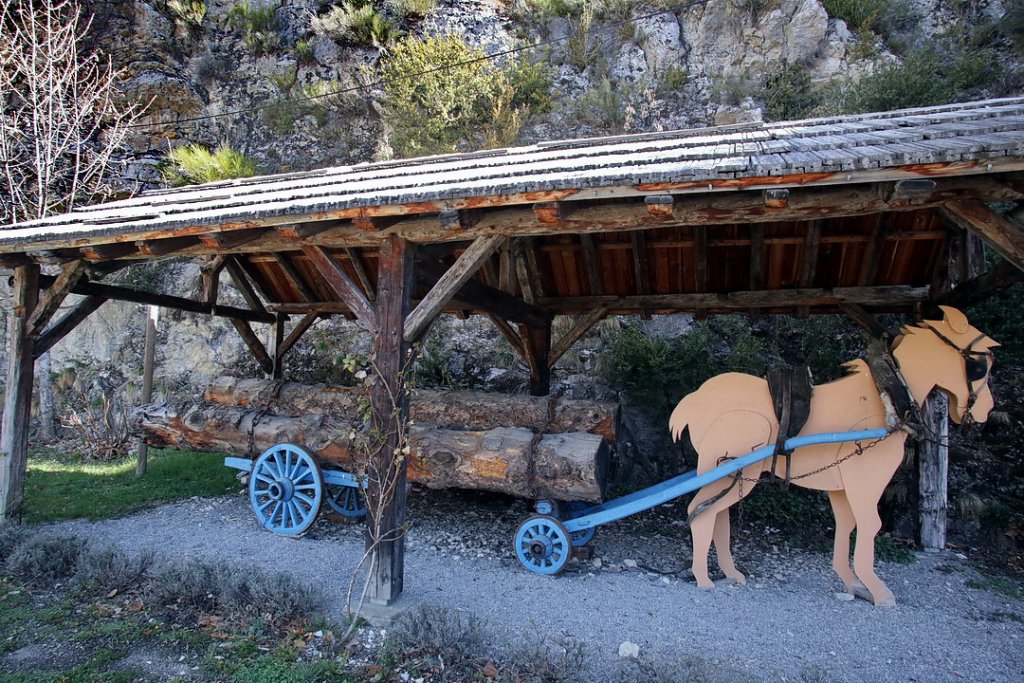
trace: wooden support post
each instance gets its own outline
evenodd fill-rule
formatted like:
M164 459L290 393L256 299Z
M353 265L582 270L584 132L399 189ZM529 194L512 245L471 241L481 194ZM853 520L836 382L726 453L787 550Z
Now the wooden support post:
M141 399L141 404L149 404L152 398L153 378L155 362L155 347L159 316L159 308L155 306L149 306L146 321L144 348L144 357L143 380ZM140 477L146 474L148 465L148 444L140 438L138 444L138 457L135 476Z
M208 306L212 307L216 305L219 297L219 286L220 274L224 267L225 263L225 256L217 256L208 260L201 268L202 299Z
M2 418L0 428L0 523L10 522L20 518L27 458L34 366L34 339L29 333L29 322L37 304L39 293L39 264L18 265L14 270L11 313L8 330L8 361Z
M812 288L815 279L817 264L819 256L822 230L822 221L814 220L807 223L807 230L802 257L801 270L799 283L801 288ZM798 307L796 313L797 318L806 318L809 314L809 307Z
M526 361L527 355L524 349L523 341L519 334L507 321L496 315L491 313L485 313L505 339L506 339L516 353Z
M283 378L283 354L282 349L284 338L284 327L287 317L285 314L279 312L275 314L275 321L269 324L269 333L266 346L266 350L272 364L272 369L270 376L274 380Z
M403 446L402 439L408 419L408 396L404 382L409 348L404 334L413 282L414 245L399 237L388 237L380 251L378 277L378 301L377 334L374 347L378 378L371 391L374 430L384 442L372 455L369 467L367 548L370 552L372 572L367 594L372 603L388 605L397 600L403 590L406 502L406 459L400 455Z
M549 359L551 344L552 325L549 319L545 325L520 325L520 335L529 372L530 394L536 396L544 396L550 394L550 370Z
M937 551L945 548L946 538L947 485L948 469L948 399L943 392L936 390L931 393L926 401L922 414L925 424L926 437L917 444L919 476L919 515L920 543L925 550Z

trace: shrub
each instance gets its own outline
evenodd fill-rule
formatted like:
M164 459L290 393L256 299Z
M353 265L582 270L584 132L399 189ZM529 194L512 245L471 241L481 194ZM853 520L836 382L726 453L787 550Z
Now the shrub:
M502 66L485 59L482 52L469 46L458 35L440 38L405 39L392 46L381 63L386 118L391 127L390 144L398 157L453 152L463 145L480 145L488 137L506 143L514 139L520 124L534 111L550 105L546 95L550 84L543 67L519 62ZM493 121L497 109L500 121Z
M400 616L393 626L391 633L392 643L404 654L416 653L443 660L445 666L460 669L471 664L478 655L484 639L480 620L474 615L430 605L421 605Z
M414 17L422 17L428 14L437 4L437 0L389 0L388 7L399 17L403 19Z
M766 82L762 96L769 120L776 121L804 118L820 104L820 97L812 88L809 70L799 65L790 65L779 74Z
M629 86L626 82L613 83L609 78L605 78L597 85L587 90L577 101L575 112L575 118L582 123L614 132L621 132L625 129L626 119L626 109L633 93L629 91Z
M13 552L25 539L26 535L24 530L21 526L11 523L0 524L0 558L5 558L10 556Z
M279 4L254 4L249 0L243 0L232 6L228 13L229 24L237 31L242 34L243 40L250 51L257 55L266 55L271 53L280 46L280 38L278 34L279 26L276 14Z
M1005 2L1006 12L999 22L999 30L1005 33L1012 43L1018 53L1024 53L1024 0L1010 0Z
M586 649L583 643L567 636L552 640L545 638L540 640L532 639L526 636L508 653L507 660L500 673L503 674L499 680L506 681L535 681L545 683L566 683L584 679Z
M844 20L849 28L863 37L870 32L886 37L911 30L919 19L919 14L904 0L822 0L822 4L830 17Z
M207 13L207 8L205 0L168 0L166 4L167 8L173 15L173 20L179 31L192 36L199 31Z
M142 580L152 565L154 557L152 552L146 551L139 553L127 553L112 547L95 550L89 550L83 553L79 560L74 579L75 583L81 590L98 594L106 594L114 590L120 591L134 583Z
M687 655L676 658L634 659L622 664L619 669L617 683L640 681L647 683L753 683L757 678L728 663L719 662L693 655Z
M293 52L298 63L304 65L309 65L314 64L316 60L313 48L309 41L302 39L296 41L295 47Z
M955 98L956 90L941 72L942 64L937 53L929 48L909 53L902 63L886 66L863 78L847 89L841 106L844 113L858 113L890 110L947 103Z
M72 576L75 572L81 555L85 547L85 541L73 536L60 535L56 536L42 536L31 538L18 545L7 559L6 568L8 572L32 585L46 585L54 581Z
M163 181L172 186L182 186L235 178L250 177L257 174L258 166L254 160L224 145L218 147L212 152L203 146L194 144L177 147L171 150L162 170Z
M184 564L171 564L161 567L152 577L147 587L147 598L156 604L164 606L175 606L188 612L211 611L216 607L221 575L227 571L224 565L192 560Z
M349 0L341 5L331 8L327 13L312 17L311 28L317 35L328 37L340 43L355 45L369 45L377 47L388 45L396 37L397 29L391 21L378 12L368 0Z

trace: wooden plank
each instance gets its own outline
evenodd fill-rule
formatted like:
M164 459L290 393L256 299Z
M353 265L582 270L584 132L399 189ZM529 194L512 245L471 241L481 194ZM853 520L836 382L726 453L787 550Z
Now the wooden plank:
M75 304L75 305L58 320L40 334L34 345L34 354L36 359L47 352L59 341L74 329L80 323L101 306L108 299L98 296L87 296Z
M517 354L526 362L527 360L523 341L518 332L505 320L500 317L490 313L484 313L491 321L502 335L509 343Z
M243 341L252 354L254 359L266 375L272 376L274 372L274 363L263 344L253 330L249 323L244 320L233 317L229 319L238 332Z
M512 250L509 241L505 240L498 249L498 288L507 294L516 295L516 274L512 257Z
M925 550L937 551L945 549L946 541L948 461L948 399L943 392L936 390L929 395L922 410L922 418L925 424L926 437L917 443L919 483L919 541Z
M963 283L937 299L937 303L948 305L963 309L986 299L998 292L1014 284L1024 281L1024 272L1009 261L999 261L992 269L973 279Z
M588 282L590 295L603 295L601 267L598 253L593 236L588 234L581 234L580 239L585 270Z
M368 300L372 302L376 302L376 294L373 283L370 277L358 250L351 248L346 248L344 251L352 267L358 281L366 295Z
M277 380L283 378L283 365L284 353L280 350L283 344L285 323L287 319L287 315L280 313L276 313L274 322L269 325L268 338L265 349L272 363L272 370L270 374L271 378Z
M800 269L799 286L805 289L813 287L816 275L822 237L823 220L814 220L807 223L807 230L804 240L804 245ZM796 311L796 318L806 318L810 311L805 307L799 307Z
M652 218L666 220L673 218L674 210L674 198L670 195L649 195L644 198L644 203L648 213Z
M538 222L545 224L556 224L562 221L566 213L563 202L555 201L550 202L541 202L534 204L532 208L535 217Z
M347 304L349 308L357 317L363 327L372 334L377 333L377 309L364 294L352 281L340 266L323 247L311 245L303 245L303 251L334 292Z
M140 399L142 406L150 403L152 398L153 380L155 365L155 351L157 331L159 316L159 308L154 306L148 306L145 326L144 347L143 382ZM137 453L136 476L140 477L146 474L148 467L148 444L140 438L137 444Z
M139 251L147 256L154 257L168 256L176 254L190 253L193 248L203 246L199 240L198 236L184 236L180 237L173 237L156 240L139 240L135 244Z
M408 392L405 383L406 364L408 345L405 340L406 322L413 283L414 246L403 239L392 237L380 251L378 275L378 298L380 305L374 351L378 379L371 388L372 422L373 433L380 435L382 443L370 453L366 466L369 483L367 494L368 517L367 549L371 556L368 598L375 604L390 604L397 600L403 590L404 578L407 460L401 456L409 412Z
M129 288L90 281L81 280L71 289L72 293L88 296L97 296L111 300L125 301L223 317L236 318L250 322L270 323L274 318L270 313L228 306L211 306L206 303L180 297L139 291ZM56 278L43 275L39 280L44 287L51 285Z
M858 286L868 286L874 283L879 269L881 258L887 235L886 227L882 216L876 216L869 241L865 249L858 278Z
M926 302L928 295L928 287L901 286L876 287L839 287L831 289L801 289L742 291L723 293L705 293L637 296L566 297L542 299L539 303L544 309L557 314L588 312L599 306L606 306L611 311L635 311L647 309L652 311L741 310L747 308L791 308L795 306L823 306L836 307L844 303L854 303L867 306L901 306Z
M608 307L600 306L578 320L552 347L548 360L549 367L553 368L557 362L571 347L577 341L584 335L596 324L606 316L608 311Z
M228 257L225 262L225 267L235 287L243 297L247 303L250 309L262 312L266 310L263 302L258 295L253 287L252 283L243 268L237 257Z
M457 260L438 280L405 321L405 339L407 343L415 342L444 307L503 242L505 237L497 235L478 238L463 252Z
M38 336L49 322L75 284L84 276L88 264L83 260L77 260L65 264L54 282L39 296L39 300L28 321L29 335L34 338Z
M764 226L759 224L752 224L750 227L751 239L750 264L750 290L764 289L765 285L765 278L764 255L765 248L764 241Z
M201 269L202 294L202 298L205 303L211 307L217 304L219 293L219 288L220 274L224 267L226 257L222 256L216 256L208 259Z
M312 292L299 272L291 261L289 256L284 253L275 253L273 256L275 262L282 272L285 278L297 293L300 300L304 302L309 302L316 301L318 297Z
M1013 220L997 214L980 201L949 202L939 210L941 217L948 223L977 235L1002 256L1020 269L1024 269L1024 226Z
M513 241L513 254L517 278L523 299L528 304L532 304L537 300L539 283L536 276L531 272L527 258L526 251L530 246L530 238L524 238Z
M634 274L634 280L636 287L636 293L639 295L645 295L650 293L649 273L649 267L646 236L643 231L634 231L630 233Z
M282 357L287 353L308 329L321 317L321 313L317 312L311 312L305 314L301 320L295 325L291 331L278 347L278 355Z
M706 226L700 225L694 227L694 277L696 293L705 293L708 289L708 232ZM706 312L703 308L698 308L693 312L698 320L704 319Z
M38 303L39 264L30 264L15 267L12 288L12 308L9 319L7 368L2 417L0 421L0 524L20 521L21 517L28 452L28 434L30 430L34 365L34 340L30 333L29 321Z
M519 326L529 373L529 391L532 396L547 396L550 392L550 371L549 356L551 344L551 320L540 326L523 324Z

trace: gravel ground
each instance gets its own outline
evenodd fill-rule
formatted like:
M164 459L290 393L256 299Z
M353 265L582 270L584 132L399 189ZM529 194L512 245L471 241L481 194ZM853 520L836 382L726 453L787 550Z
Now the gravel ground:
M529 511L524 502L469 493L412 491L409 501L410 531L406 564L406 589L400 604L432 603L470 611L484 618L489 628L513 637L524 632L571 635L585 642L594 667L593 681L619 665L618 645L627 640L640 645L640 658L698 656L727 663L764 680L791 680L809 665L825 670L829 681L1024 681L1024 602L994 592L966 587L965 582L983 580L966 561L953 554L920 554L913 564L879 563L879 573L896 595L899 606L883 610L844 594L826 556L772 546L770 532L738 534L735 551L737 565L748 575L748 586L721 586L713 591L698 590L689 575L689 532L678 522L686 511L670 505L598 530L592 561L573 560L565 572L554 578L528 574L511 555L511 540L515 526ZM338 617L343 613L345 587L362 550L360 526L321 519L302 540L279 538L258 528L243 496L195 500L156 508L127 518L96 522L74 521L54 525L55 529L130 548L151 548L168 557L227 559L306 577L328 596L328 610Z

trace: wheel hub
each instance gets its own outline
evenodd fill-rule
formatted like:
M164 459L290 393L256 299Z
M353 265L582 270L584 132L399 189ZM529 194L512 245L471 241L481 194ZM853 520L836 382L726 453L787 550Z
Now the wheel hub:
M271 483L268 487L268 491L270 498L276 501L286 502L290 500L294 493L294 485L290 480L282 479Z
M529 553L534 558L542 558L547 556L550 551L551 547L550 541L546 542L539 539L532 541L529 545Z

